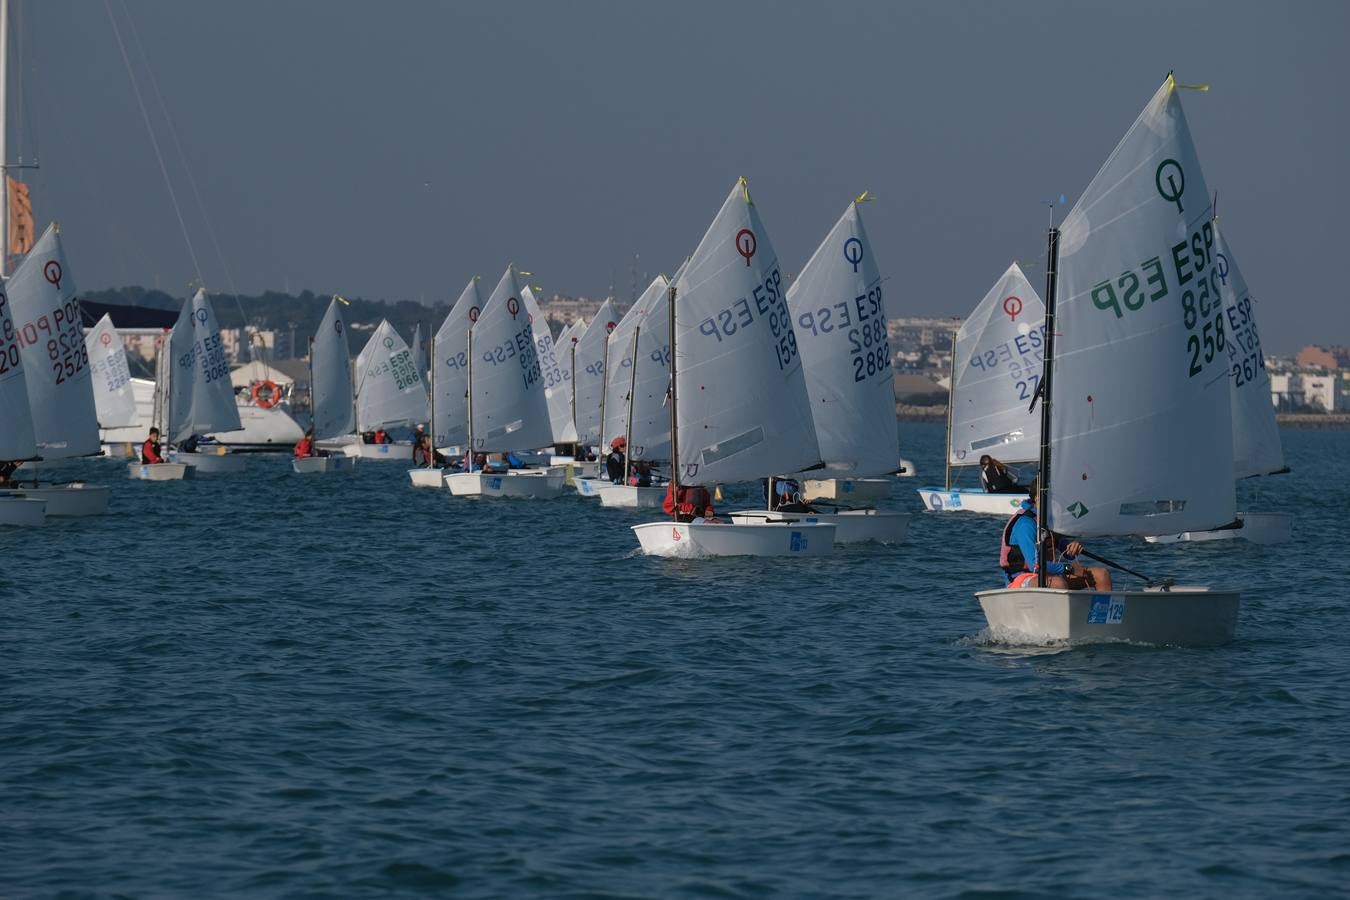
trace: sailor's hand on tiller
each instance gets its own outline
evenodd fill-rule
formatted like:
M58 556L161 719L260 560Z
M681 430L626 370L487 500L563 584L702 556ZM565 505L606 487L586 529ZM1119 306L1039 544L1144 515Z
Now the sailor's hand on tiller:
M1065 549L1065 555L1073 557L1076 557L1082 553L1083 549L1081 542L1075 540L1070 542Z

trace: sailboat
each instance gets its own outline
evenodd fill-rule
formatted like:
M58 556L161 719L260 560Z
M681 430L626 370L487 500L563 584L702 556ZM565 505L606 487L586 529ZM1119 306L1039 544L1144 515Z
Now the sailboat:
M672 493L678 500L681 484L710 488L718 484L761 479L777 473L813 469L821 459L811 417L798 345L786 299L787 285L744 178L735 184L685 268L667 291L671 356ZM836 526L822 523L739 523L698 520L689 522L659 521L632 526L644 554L664 556L818 556L832 554Z
M199 289L191 300L185 301L175 324L157 345L154 412L152 417L166 444L186 441L195 434L238 430L241 424L229 379L229 372L213 310L204 290ZM208 468L212 454L176 453L170 450L168 462L149 464L134 462L128 464L128 473L134 479L155 481L180 480Z
M447 474L444 481L452 494L459 496L542 498L557 496L563 485L564 474L547 470L515 470L500 472L478 470L472 462L473 454L503 452L547 446L553 437L531 321L520 299L521 293L514 268L508 267L466 335L469 459L466 471Z
M378 429L392 427L407 427L427 419L428 397L423 377L418 371L413 353L394 328L386 320L382 320L358 356L356 364L356 439L344 447L348 454L366 459L389 461L410 461L412 456L412 443L407 441L378 444L364 442L362 435Z
M310 343L310 371L313 444L351 434L355 427L354 397L347 328L342 314L340 297L334 296ZM341 453L317 454L308 457L292 459L292 470L298 474L314 474L353 469L358 458Z
M468 330L479 315L482 304L476 275L468 283L432 338L430 365L430 415L433 449L454 447L459 451L468 444L467 413L467 381L468 367L466 338ZM445 470L432 464L408 469L412 486L443 488Z
M1224 309L1209 280L1217 262L1208 191L1170 73L1063 221L1062 230L1051 227L1048 240L1045 359L1040 388L1042 436L1038 501L1040 546L1046 547L1051 533L1081 537L1178 533L1231 521L1235 511L1232 437ZM1233 639L1241 598L1237 591L1175 586L1166 581L1137 590L1092 591L1031 587L980 591L976 595L994 635L1030 642L1122 640L1159 644L1214 645Z
M1241 480L1287 472L1271 394L1270 382L1257 329L1252 299L1239 269L1216 220L1214 226L1215 264L1210 273L1210 284L1223 300L1231 395L1234 450L1234 479ZM1292 514L1240 511L1233 522L1223 528L1183 532L1173 535L1147 536L1146 541L1158 543L1243 539L1255 543L1272 544L1290 541L1292 534Z
M546 375L546 396L555 447L575 443L577 439L573 416L572 371L573 350L575 341L584 330L585 324L581 319L563 328L552 344L557 367L554 384L550 386Z
M12 320L9 301L0 292L0 427L0 466L8 467L20 461L37 458L37 451L33 419L29 403L18 333ZM46 500L26 497L17 492L0 489L0 526L14 526L29 527L43 525L46 515Z
M58 225L50 225L20 264L6 285L18 351L22 360L37 454L46 461L101 454L91 372L74 281L63 251ZM25 496L46 501L47 516L86 516L107 513L110 494L108 487L77 482L56 484L32 482L21 485Z
M609 337L608 359L615 362L608 372L606 412L603 430L604 435L624 435L626 442L624 475L621 484L605 486L598 492L601 506L627 508L660 508L666 492L665 483L655 481L646 487L628 484L635 463L651 464L668 462L670 455L670 418L665 406L669 383L669 315L667 300L670 281L658 274Z
M557 466L566 475L570 466L575 473L576 460L572 454L558 454L559 445L576 443L575 429L571 422L570 369L564 366L560 349L561 341L555 342L546 318L531 287L523 284L521 294L532 329L548 407L553 446L540 453L541 462L549 466Z
M130 370L124 346L110 315L106 313L85 336L85 343L91 374L96 414L100 428L107 429L133 426L139 421Z
M809 410L826 475L844 483L878 475L888 491L898 460L893 378L880 273L859 211L866 193L849 204L787 292L787 306L792 317L809 399ZM785 512L763 509L731 513L732 522L753 521L828 522L836 526L835 540L842 543L869 541L898 543L907 537L911 517L908 513L880 510L873 506L825 508L825 502L814 500L823 511L812 513Z
M1031 400L1036 394L1044 361L1045 311L1043 302L1016 262L1012 263L959 328L954 341L949 391L945 477L944 486L925 486L918 489L919 498L930 511L980 513L1009 516L1018 510L1027 493L989 493L979 486L958 488L953 485L952 468L975 467L985 453L1008 465L1034 463L1039 459L1040 435L1039 415L1032 412Z
M196 435L243 430L218 321L206 292L200 288L183 309L190 314L186 326L181 315L173 330L170 361L174 370L169 380L171 396L168 438L179 445L169 453L170 461L185 463L199 474L235 474L246 470L246 456L230 452L225 445L201 446L192 451L185 449L184 442Z
M603 451L609 436L601 433L605 410L606 372L608 365L608 339L618 325L612 298L607 298L601 305L590 325L574 345L573 358L574 423L578 442L585 446L597 446Z

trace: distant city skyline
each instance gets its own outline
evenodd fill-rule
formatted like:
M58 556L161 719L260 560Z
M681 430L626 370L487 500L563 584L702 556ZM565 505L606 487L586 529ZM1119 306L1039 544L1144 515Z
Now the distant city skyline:
M1040 286L1048 201L1063 192L1071 205L1167 72L1212 88L1182 98L1209 185L1217 191L1220 217L1255 298L1264 345L1284 356L1311 342L1350 343L1350 303L1333 261L1350 241L1343 165L1350 149L1344 95L1350 67L1339 46L1350 29L1350 4L1331 2L1095 5L1063 2L908 5L862 2L847 5L546 3L462 5L407 1L373 6L348 0L187 4L165 0L111 0L117 33L103 5L12 0L9 164L41 162L10 173L29 182L38 221L60 220L78 285L87 290L138 284L184 295L199 276L213 290L256 294L271 289L447 303L474 273L493 278L512 261L549 293L629 298L633 273L670 272L698 241L730 184L745 175L784 268L800 268L848 201L868 188L881 199L865 208L866 223L888 286L907 316L965 316L1012 259ZM142 118L149 116L191 241L188 249ZM135 71L138 100L120 48Z

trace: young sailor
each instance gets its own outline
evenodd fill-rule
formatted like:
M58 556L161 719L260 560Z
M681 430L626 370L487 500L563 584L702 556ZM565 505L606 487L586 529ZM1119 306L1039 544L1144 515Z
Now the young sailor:
M161 463L165 461L160 454L159 439L160 433L158 428L152 427L149 432L147 439L143 443L141 449L141 460L142 464L150 464Z
M1034 479L1028 489L1028 499L1022 502L1021 509L1010 518L1002 532L1000 563L1010 587L1036 587L1039 561L1037 541L1036 504L1038 489L1038 479ZM1044 587L1077 590L1088 588L1102 592L1111 591L1111 578L1109 570L1104 567L1086 567L1075 561L1083 549L1079 541L1067 539L1054 535L1055 544L1063 559L1047 561L1045 565L1046 582Z
M665 513L675 515L678 522L690 522L699 517L709 520L714 520L716 515L709 493L706 488L699 486L679 486L678 498L675 494L675 486L672 481L668 486L667 492L662 508Z
M311 427L296 444L293 449L293 454L294 458L306 458L315 455L313 439L313 430Z

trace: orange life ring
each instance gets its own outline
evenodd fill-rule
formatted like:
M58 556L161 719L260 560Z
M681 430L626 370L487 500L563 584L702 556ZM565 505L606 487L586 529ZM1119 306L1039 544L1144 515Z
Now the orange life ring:
M281 390L275 382L269 379L254 383L252 390L252 400L259 408L269 409L277 405L281 398ZM266 388L268 392L265 397L260 394Z

